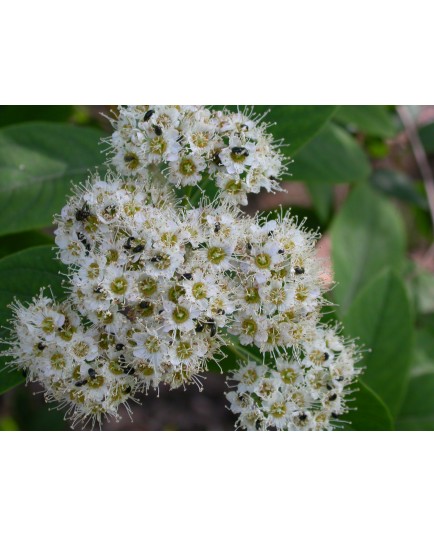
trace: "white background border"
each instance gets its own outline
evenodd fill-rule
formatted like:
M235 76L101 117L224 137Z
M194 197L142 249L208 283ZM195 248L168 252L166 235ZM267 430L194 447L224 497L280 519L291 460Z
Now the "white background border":
M107 104L143 102L294 104L428 104L433 97L432 41L432 14L427 1L401 2L291 1L145 2L120 1L28 2L16 0L2 3L0 104ZM320 535L425 534L432 530L433 433L360 433L311 434L147 433L3 433L0 437L0 523L2 534L126 535L130 533L190 535L311 534Z
M432 530L433 434L425 433L217 433L175 432L115 433L33 433L1 434L1 473L0 494L2 534L41 534L48 536L88 535L169 534L195 536L304 534L345 536L430 534Z
M3 104L112 104L150 101L158 103L271 104L428 104L433 95L432 45L432 8L427 0L393 1L305 0L301 2L277 0L219 0L212 2L186 0L157 2L122 0L60 2L51 0L25 1L1 2L0 15L2 22L0 35L2 74L0 99Z

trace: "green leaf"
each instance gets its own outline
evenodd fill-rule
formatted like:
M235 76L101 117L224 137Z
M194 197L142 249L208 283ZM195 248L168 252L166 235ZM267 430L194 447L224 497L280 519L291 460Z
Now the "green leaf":
M426 152L430 154L434 154L434 122L429 124L425 125L419 130L419 135Z
M393 205L366 185L359 185L350 195L333 223L331 231L332 245L332 256L335 278L338 284L334 290L334 297L339 305L338 314L344 314L357 294L369 280L386 267L392 265L398 272L404 264L405 240L405 233L402 221Z
M9 125L32 121L47 121L64 122L71 118L75 110L75 107L71 105L64 105L60 106L52 105L9 105L7 106L0 106L0 126L4 126Z
M387 138L391 138L396 134L397 130L393 115L389 111L386 106L374 105L348 105L344 106L340 106L335 115L334 120L351 127L366 134Z
M348 182L360 182L368 179L371 171L368 159L356 140L343 129L331 123L326 125L316 137L300 151L289 169L292 180L308 182L318 182L330 184Z
M413 300L414 306L418 314L429 314L434 312L434 274L423 269L415 264L413 266L413 273L411 273L407 283L410 294Z
M0 418L0 431L18 431L19 429L18 425L15 420L11 417L7 416Z
M311 140L328 121L334 113L337 107L335 106L292 106L288 105L280 106L269 106L259 105L254 107L254 112L262 114L270 110L266 116L265 121L269 123L277 123L269 128L276 139L283 139L287 147L282 148L283 152L289 156L294 156L300 149L304 145Z
M32 389L28 389L23 384L14 388L13 399L13 405L11 408L11 415L14 419L19 429L23 431L66 431L70 428L64 417L64 412L60 410L54 411L55 406L49 407L41 396L37 397L33 396Z
M65 197L70 191L70 182L83 180L86 176L89 168L102 164L104 160L99 143L101 135L99 130L63 124L49 123L27 123L0 129L0 234L2 235L40 228L51 224L55 213L60 211L65 202Z
M333 202L333 186L327 183L319 182L307 182L306 186L310 194L315 211L318 217L322 223L326 223L330 216L332 208Z
M431 330L434 335L434 313L428 313L430 314L420 315L417 319L418 328L425 329ZM433 357L434 359L434 354Z
M389 155L390 151L390 147L387 142L383 139L379 137L375 136L366 136L363 142L363 146L369 157L376 160L385 158Z
M397 422L396 426L398 430L434 430L434 372L417 375L410 380L406 397L399 416Z
M424 327L415 329L415 342L414 359L412 365L412 374L417 375L429 372L434 373L434 332L431 328Z
M344 428L348 430L365 431L381 431L393 429L393 419L388 408L377 394L360 379L355 386L354 400L351 404L353 409L344 417L351 422Z
M377 169L372 174L370 178L371 184L382 193L408 203L411 203L423 209L428 209L428 204L426 198L416 189L411 179L403 173L392 169Z
M33 296L37 295L41 287L50 287L57 298L62 298L64 294L62 283L64 276L58 275L63 266L54 258L54 253L51 246L41 246L27 249L6 257L0 260L0 339L7 339L9 335L8 326L8 320L13 314L8 306L15 297L22 302L30 302ZM16 371L2 370L8 358L0 357L0 394L24 381L22 374Z
M337 106L290 106L272 106L270 114L266 118L267 122L272 122L276 121L277 124L271 129L277 139L282 138L290 146L284 150L289 155L293 156L307 143L314 138L335 112Z
M379 395L395 417L398 412L403 399L408 381L409 369L413 353L413 333L411 308L404 284L401 278L390 270L385 270L369 283L354 302L343 320L347 335L359 338L360 343L371 350L364 358L362 363L366 368L362 380Z
M424 210L416 206L412 206L410 215L411 217L411 223L413 232L416 236L419 235L420 239L424 239L427 241L432 242L434 239L433 227L433 223L431 219L431 215L429 210Z
M4 257L11 254L24 249L40 245L54 245L53 238L39 231L30 231L26 232L0 237L0 258Z

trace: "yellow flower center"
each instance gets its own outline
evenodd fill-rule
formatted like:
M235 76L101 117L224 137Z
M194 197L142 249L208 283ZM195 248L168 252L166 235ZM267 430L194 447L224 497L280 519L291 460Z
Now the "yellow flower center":
M219 264L225 259L226 255L226 253L223 248L219 247L212 247L208 249L208 255L207 253L208 260L214 264Z
M258 268L262 269L266 269L270 267L271 263L271 256L265 253L259 253L255 258L255 263Z

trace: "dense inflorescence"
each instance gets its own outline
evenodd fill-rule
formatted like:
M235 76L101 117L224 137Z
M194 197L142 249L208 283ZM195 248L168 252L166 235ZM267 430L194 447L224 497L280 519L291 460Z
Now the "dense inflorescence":
M274 356L285 355L288 349L293 349L296 354L302 342L308 338L315 329L319 316L320 309L324 302L322 296L323 286L320 267L314 253L316 234L305 231L289 214L270 221L259 217L245 220L240 238L239 271L237 275L238 285L236 296L238 308L234 315L234 322L228 331L237 336L241 345L255 345L262 354L270 353Z
M247 193L257 193L263 188L269 191L277 190L279 181L286 170L286 159L279 150L279 145L267 131L267 126L250 110L231 112L226 110L213 111L201 106L171 106L150 105L119 107L117 117L112 122L115 130L109 142L112 155L111 162L121 174L133 177L145 176L150 166L164 164L163 172L168 181L176 187L197 185L204 179L212 180L220 191L222 198L232 203L247 205Z
M165 384L174 389L194 382L201 388L201 375L212 361L219 363L235 342L241 367L228 378L230 410L239 415L237 426L248 429L309 430L332 429L347 410L346 396L358 371L353 367L359 356L355 345L344 341L335 328L320 324L324 290L320 264L314 252L317 236L288 214L278 213L275 219L244 215L237 205L245 203L247 193L276 188L276 179L284 168L284 161L262 124L242 113L214 112L199 106L134 106L119 109L112 141L114 171L109 171L103 179L97 174L76 189L56 219L55 240L60 261L67 267L67 299L61 304L42 292L29 304L13 303L12 338L3 354L14 356L10 366L26 370L28 380L42 383L48 399L64 409L73 422L101 423L104 416L119 418L119 407L136 400L136 394ZM177 199L178 187L198 184L203 179L213 179L221 190L212 201L202 191L197 205L183 193ZM224 177L243 186L237 191L225 187ZM244 347L255 360L245 363Z
M57 404L58 408L67 408L66 415L76 422L100 422L102 415L117 417L119 405L124 404L130 412L128 400L133 398L139 386L137 377L131 374L127 364L121 359L122 351L111 335L94 325L85 324L69 302L58 304L42 292L26 307L17 302L12 305L14 313L14 330L15 336L8 351L8 355L14 355L14 365L26 371L27 381L39 381L44 388L46 400Z
M357 350L353 343L346 343L337 333L335 328L321 326L304 339L298 359L289 359L283 356L275 359L272 364L261 364L250 362L243 366L230 377L229 385L233 385L234 389L227 393L227 398L230 403L230 408L235 414L239 414L237 425L248 430L331 430L338 423L340 418L347 410L345 396L351 393L350 386L357 372L354 367L357 356Z

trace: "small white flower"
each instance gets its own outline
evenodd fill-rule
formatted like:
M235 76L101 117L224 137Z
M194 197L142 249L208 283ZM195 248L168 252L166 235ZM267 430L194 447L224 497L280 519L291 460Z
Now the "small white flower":
M201 172L207 167L205 161L199 154L193 153L188 154L183 154L175 161L170 162L169 167L169 173L168 177L170 182L178 186L183 186L196 185L202 178Z

